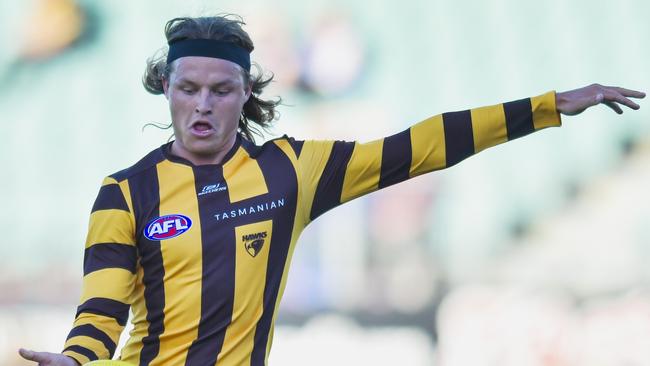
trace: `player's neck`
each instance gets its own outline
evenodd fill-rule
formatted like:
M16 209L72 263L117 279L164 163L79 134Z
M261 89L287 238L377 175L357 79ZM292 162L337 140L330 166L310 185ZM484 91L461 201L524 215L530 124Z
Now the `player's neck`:
M221 164L228 153L232 148L236 141L236 136L227 142L220 148L214 152L203 154L195 153L190 151L177 140L172 143L171 150L172 154L187 160L194 165L208 165Z

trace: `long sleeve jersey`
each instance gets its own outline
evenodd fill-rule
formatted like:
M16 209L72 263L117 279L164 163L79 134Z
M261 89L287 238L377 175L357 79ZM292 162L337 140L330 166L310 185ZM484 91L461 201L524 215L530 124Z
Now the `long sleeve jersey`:
M355 198L424 173L449 167L484 149L560 123L553 91L539 96L491 106L436 115L392 136L365 143L338 141L299 141L285 136L258 146L240 136L221 164L196 166L170 153L171 142L153 151L132 167L111 175L104 180L91 213L83 266L83 289L73 326L62 352L83 364L91 360L112 358L131 309L133 329L119 359L137 365L247 365L260 366L266 364L272 342L273 328L296 242L306 225L328 210Z

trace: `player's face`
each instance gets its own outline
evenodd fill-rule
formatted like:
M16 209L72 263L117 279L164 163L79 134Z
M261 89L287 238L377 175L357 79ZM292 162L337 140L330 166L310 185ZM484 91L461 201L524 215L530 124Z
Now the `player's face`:
M169 80L163 80L164 91L169 103L174 133L176 139L172 147L173 152L197 164L214 163L216 158L223 156L235 141L239 119L243 106L250 96L251 88L245 83L240 66L229 61L214 58L191 56L177 59Z

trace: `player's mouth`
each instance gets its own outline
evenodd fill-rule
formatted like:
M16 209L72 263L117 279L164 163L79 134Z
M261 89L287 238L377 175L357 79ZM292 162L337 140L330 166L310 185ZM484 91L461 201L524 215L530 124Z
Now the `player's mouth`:
M211 135L216 132L216 131L210 123L206 121L195 121L190 127L190 131L194 136L199 137L207 137Z

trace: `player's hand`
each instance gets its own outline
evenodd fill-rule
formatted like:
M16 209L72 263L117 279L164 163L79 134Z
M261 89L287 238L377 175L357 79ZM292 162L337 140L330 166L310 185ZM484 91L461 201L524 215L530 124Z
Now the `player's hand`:
M72 358L65 355L59 353L39 352L20 348L19 352L20 356L27 360L37 362L39 366L79 366L79 364Z
M609 86L605 86L598 84L594 84L585 87L556 94L556 107L559 112L566 115L575 115L581 113L588 108L603 103L619 114L624 113L619 105L624 105L632 109L637 110L640 106L628 98L644 98L646 93L642 92L618 87Z

